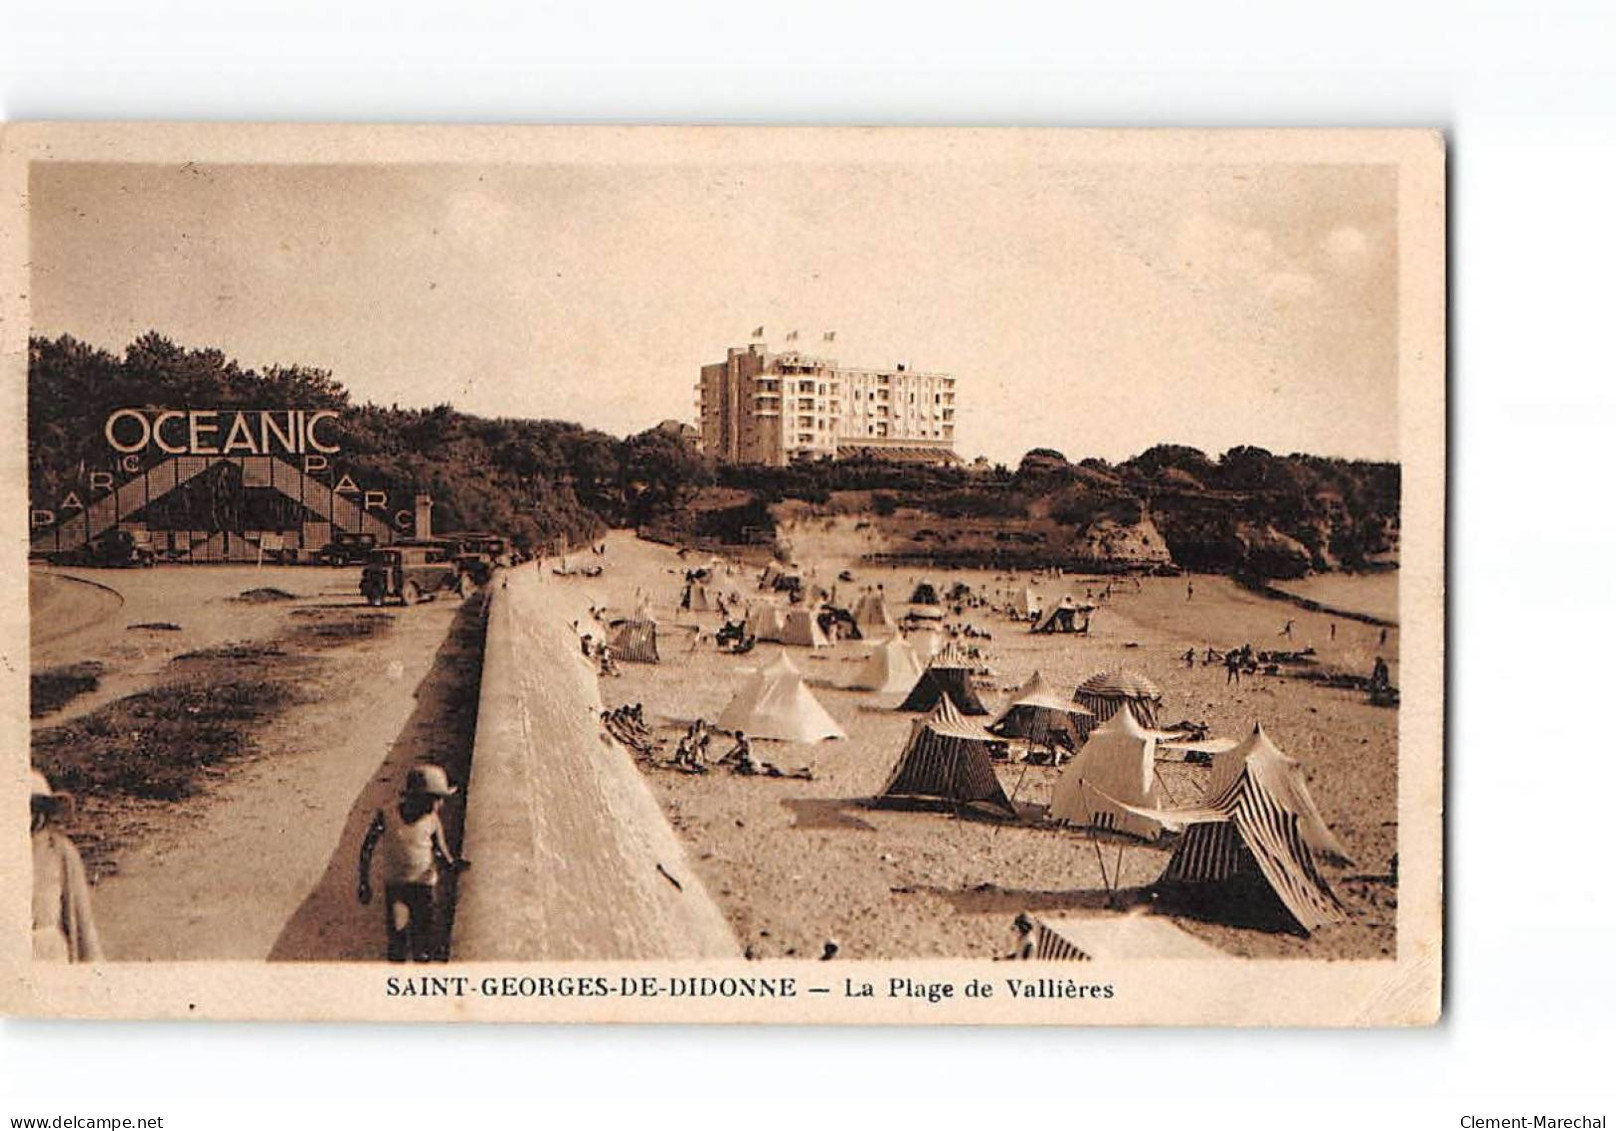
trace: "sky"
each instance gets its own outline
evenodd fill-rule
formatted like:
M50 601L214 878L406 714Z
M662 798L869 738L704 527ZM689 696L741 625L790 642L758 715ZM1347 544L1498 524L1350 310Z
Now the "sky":
M359 400L419 407L447 401L472 414L562 418L623 435L671 418L694 422L698 370L763 327L770 348L787 348L786 333L848 365L942 370L959 378L958 452L1013 464L1032 446L1119 461L1163 441L1219 453L1238 444L1356 458L1397 459L1397 186L1394 166L985 163L784 164L746 165L271 165L35 164L30 178L32 332L71 335L116 352L151 328L188 347L215 346L249 367L291 362L328 368Z

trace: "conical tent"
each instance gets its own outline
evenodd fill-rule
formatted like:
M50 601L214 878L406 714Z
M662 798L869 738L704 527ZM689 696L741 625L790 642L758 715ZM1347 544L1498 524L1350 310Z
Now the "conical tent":
M786 612L778 640L783 644L818 648L829 646L829 642L819 625L816 615L807 608L794 608Z
M1300 764L1272 745L1259 725L1247 741L1213 773L1227 780L1223 789L1198 806L1144 812L1168 827L1185 829L1159 882L1231 907L1272 898L1288 919L1305 934L1344 919L1347 914L1317 867L1317 856L1345 857L1307 791Z
M957 708L966 715L986 715L990 713L982 703L971 683L973 666L954 642L950 642L931 661L899 708L903 711L929 711L943 699L950 699Z
M1084 612L1079 622L1079 610L1076 605L1063 602L1036 618L1031 631L1040 634L1066 633L1087 634L1089 627L1089 614Z
M706 584L697 582L687 585L682 602L682 607L690 611L697 612L710 611L714 606Z
M1087 708L1063 699L1036 670L1030 679L1019 688L1001 714L987 729L992 733L1004 738L1022 738L1035 745L1063 746L1068 749L1076 749L1084 740L1094 723L1093 715Z
M861 629L867 633L893 630L897 626L888 609L883 595L877 591L869 591L861 596L853 611L854 619Z
M613 624L608 644L617 659L628 662L645 663L659 663L655 622L648 620L629 620Z
M1154 809L1159 803L1155 771L1155 737L1137 724L1130 708L1124 705L1108 720L1090 733L1087 741L1067 765L1056 782L1048 812L1049 818L1151 839L1162 831L1162 823L1129 807Z
M1278 749L1271 741L1259 721L1246 739L1228 750L1214 754L1207 797L1218 798L1245 772L1252 773L1263 787L1281 799L1287 808L1297 815L1297 832L1314 852L1329 859L1348 863L1346 852L1324 821L1309 792L1299 763Z
M777 642L781 640L785 627L785 619L784 610L777 606L766 602L759 602L753 606L748 614L746 622L746 633L761 642Z
M635 609L633 620L648 622L655 621L649 596L642 595Z
M1100 673L1088 679L1075 690L1074 699L1093 712L1098 722L1107 721L1125 703L1131 708L1137 721L1147 727L1154 727L1162 695L1158 687L1147 677L1135 672L1121 670Z
M941 801L989 806L1013 817L1015 812L999 781L991 759L996 740L975 723L965 719L946 696L926 718L914 721L907 745L897 761L887 783L878 796L878 802L896 799Z
M845 738L846 734L805 685L795 666L782 654L751 674L719 716L717 724L720 729L744 733L751 737L795 742L812 743L831 738Z
M1030 588L1018 588L1010 592L1008 604L1011 611L1020 619L1031 619L1038 616L1041 605L1038 597Z
M923 673L923 667L913 648L899 636L893 636L875 647L849 686L853 689L892 693L910 689Z
M947 642L947 638L940 632L928 629L911 633L907 638L917 655L926 661L941 652Z

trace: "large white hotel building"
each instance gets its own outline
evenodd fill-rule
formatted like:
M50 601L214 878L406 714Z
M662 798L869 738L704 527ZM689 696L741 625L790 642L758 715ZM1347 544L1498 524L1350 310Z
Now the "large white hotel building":
M883 458L947 463L954 460L955 378L945 374L913 371L901 364L890 370L842 368L835 359L790 350L774 354L762 343L728 349L726 360L702 367L699 387L700 435L703 450L722 461L782 466L794 461L873 455Z

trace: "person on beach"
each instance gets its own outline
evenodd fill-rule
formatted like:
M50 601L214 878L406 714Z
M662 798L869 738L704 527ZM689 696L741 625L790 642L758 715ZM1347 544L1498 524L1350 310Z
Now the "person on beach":
M30 770L30 819L33 879L32 890L32 956L35 961L79 963L102 961L104 957L92 912L87 877L81 858L70 837L50 827L69 804L68 796L55 792L47 778L37 770Z
M372 897L370 878L372 857L379 842L382 848L382 874L388 962L440 962L448 960L448 942L444 930L444 911L440 897L440 864L456 872L469 868L469 861L457 859L449 849L441 819L443 801L457 792L441 766L425 763L410 767L394 815L377 810L360 850L358 900L368 906Z
M1284 624L1278 635L1283 638L1292 638L1293 633L1294 619L1287 619Z
M1383 657L1376 655L1369 683L1369 690L1372 692L1388 690L1390 686L1389 668Z
M1336 638L1336 625L1333 621L1329 623L1329 639L1333 642Z
M1240 682L1242 667L1241 653L1237 650L1231 650L1225 654L1226 684L1232 683L1238 686Z
M1193 600L1194 592L1193 580L1187 582L1186 593L1186 598L1187 602Z
M1388 638L1388 631L1386 627L1381 627L1379 634L1379 646L1383 648L1386 646Z

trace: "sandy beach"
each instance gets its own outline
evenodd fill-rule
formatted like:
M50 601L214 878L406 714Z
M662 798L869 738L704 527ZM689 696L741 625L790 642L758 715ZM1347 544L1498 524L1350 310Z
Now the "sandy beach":
M833 938L847 957L990 957L1012 946L1011 920L1020 910L1103 913L1108 902L1101 865L1121 890L1148 885L1169 858L1165 848L1039 825L1057 771L1044 767L1001 763L998 776L1024 815L1015 825L942 813L871 809L864 802L881 788L910 731L913 716L893 710L898 697L843 690L868 650L863 642L844 642L825 649L787 648L820 699L850 738L811 745L759 743L759 756L784 768L812 767L813 781L732 776L721 770L696 777L642 761L642 768L748 953L755 957L814 956ZM1314 799L1355 863L1325 873L1350 912L1349 921L1305 938L1179 918L1181 926L1233 956L1377 959L1395 953L1396 888L1383 878L1396 847L1397 712L1369 704L1361 691L1335 689L1302 679L1258 675L1231 686L1221 665L1186 667L1182 655L1190 647L1315 648L1319 666L1363 675L1380 652L1380 629L1309 612L1244 591L1224 577L1196 576L1191 599L1184 578L1121 580L1093 620L1091 636L1032 636L1026 626L980 608L954 619L992 635L983 645L998 696L983 695L994 710L1036 669L1064 694L1094 672L1124 667L1148 675L1164 689L1160 722L1204 721L1215 736L1244 737L1258 719L1279 747L1303 763ZM577 607L577 598L625 612L648 597L659 624L660 665L622 664L620 676L602 678L606 705L640 703L671 749L682 727L696 717L715 719L747 670L769 659L781 646L766 643L741 658L690 645L696 628L716 629L720 616L677 609L683 569L707 559L617 533L609 539L602 578L544 578L568 593L561 607ZM959 579L988 595L1014 582L989 571L872 570L849 560L847 532L829 531L822 545L804 528L792 540L801 568L828 588L843 568L854 571L854 586L882 584L897 615L917 578L949 585ZM1205 768L1162 764L1163 783L1179 803L1195 800L1204 788ZM1099 593L1105 581L1070 577L1033 582L1040 595ZM757 600L756 569L736 563L717 589ZM1391 629L1384 651L1395 675L1397 637ZM1278 635L1291 620L1291 639Z

